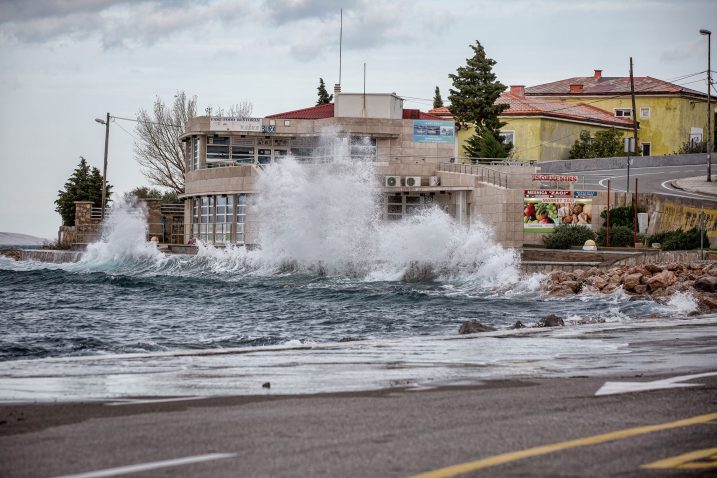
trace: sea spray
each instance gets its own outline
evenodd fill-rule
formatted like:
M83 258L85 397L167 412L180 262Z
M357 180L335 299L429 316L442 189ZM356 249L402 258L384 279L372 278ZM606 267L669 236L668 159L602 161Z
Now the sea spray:
M152 269L166 261L165 256L159 251L154 243L147 241L148 227L146 217L146 207L144 203L132 200L121 200L114 203L102 226L100 241L89 244L86 251L79 262L71 265L70 269L108 270L117 268L121 266L136 266L143 270Z

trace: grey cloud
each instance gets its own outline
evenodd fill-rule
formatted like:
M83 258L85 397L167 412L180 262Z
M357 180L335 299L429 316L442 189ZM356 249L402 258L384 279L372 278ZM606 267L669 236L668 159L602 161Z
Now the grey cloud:
M378 47L393 42L407 41L413 39L416 35L402 20L408 8L397 2L393 4L382 5L371 2L362 2L353 11L344 12L343 33L343 50L360 50ZM302 35L295 36L290 48L290 53L299 60L307 61L322 55L325 51L332 51L338 48L339 32L339 24L333 20L305 19L294 27L302 29Z
M706 56L706 41L700 38L698 38L691 42L679 44L662 50L660 53L660 58L665 61L678 61L685 60L698 55L701 56Z
M356 0L345 0L340 3L330 0L269 0L264 3L264 8L269 14L270 18L274 23L279 25L307 19L323 19L339 15L339 11L342 7L345 13L349 11L358 3Z
M198 28L205 24L213 21L222 22L230 21L236 18L246 3L227 0L220 0L210 4L204 1L174 0L136 2L100 0L56 0L49 2L48 8L38 9L33 2L0 20L0 32L5 36L26 43L43 43L61 38L82 39L92 36L98 36L105 48L124 47L139 44L151 44L164 37L189 28ZM2 8L8 10L8 5L3 4ZM13 4L25 4L12 0Z

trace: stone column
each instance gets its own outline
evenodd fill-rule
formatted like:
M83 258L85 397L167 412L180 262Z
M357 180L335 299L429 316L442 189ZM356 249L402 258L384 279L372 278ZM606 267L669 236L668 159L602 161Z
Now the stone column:
M91 219L91 213L93 205L93 201L75 201L75 225L81 225L92 224L93 222Z

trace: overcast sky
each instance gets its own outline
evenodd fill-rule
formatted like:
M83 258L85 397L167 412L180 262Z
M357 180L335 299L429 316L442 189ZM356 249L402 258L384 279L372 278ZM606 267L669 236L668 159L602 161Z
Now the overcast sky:
M706 37L698 35L701 27L717 32L717 3L713 0L529 0L466 1L274 0L176 0L152 1L79 0L1 0L0 5L0 141L0 231L24 233L53 238L61 221L52 201L82 156L101 169L105 129L93 120L106 114L133 118L140 108L150 108L156 95L169 101L178 89L198 97L200 113L207 105L228 106L246 99L253 103L255 117L314 105L319 77L323 77L329 89L338 81L339 8L344 8L343 91L361 91L363 62L367 63L367 92L395 92L411 99L404 106L428 110L436 84L447 97L450 84L447 75L463 64L471 52L468 45L478 39L497 63L495 70L502 83L532 85L577 76L591 76L593 69L603 69L605 76L627 76L630 55L634 57L635 74L669 80L706 70ZM111 124L108 179L120 193L146 183L133 157L134 123L117 120ZM699 76L677 82L706 92L706 80Z

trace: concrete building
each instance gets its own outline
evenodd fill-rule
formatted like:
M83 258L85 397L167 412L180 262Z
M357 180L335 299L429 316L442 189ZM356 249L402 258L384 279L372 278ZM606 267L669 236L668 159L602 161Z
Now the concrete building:
M217 244L235 243L253 245L257 240L257 218L252 216L249 206L256 191L256 182L264 166L290 155L308 166L327 161L338 154L367 159L375 163L379 182L385 188L384 215L386 220L398 219L411 212L415 206L436 202L455 214L456 198L450 190L439 187L435 174L438 164L450 161L455 153L455 131L454 122L416 110L404 108L402 99L395 94L375 94L343 93L337 89L333 103L257 118L199 117L192 119L181 138L185 146L186 167L185 188L185 242L194 239Z

